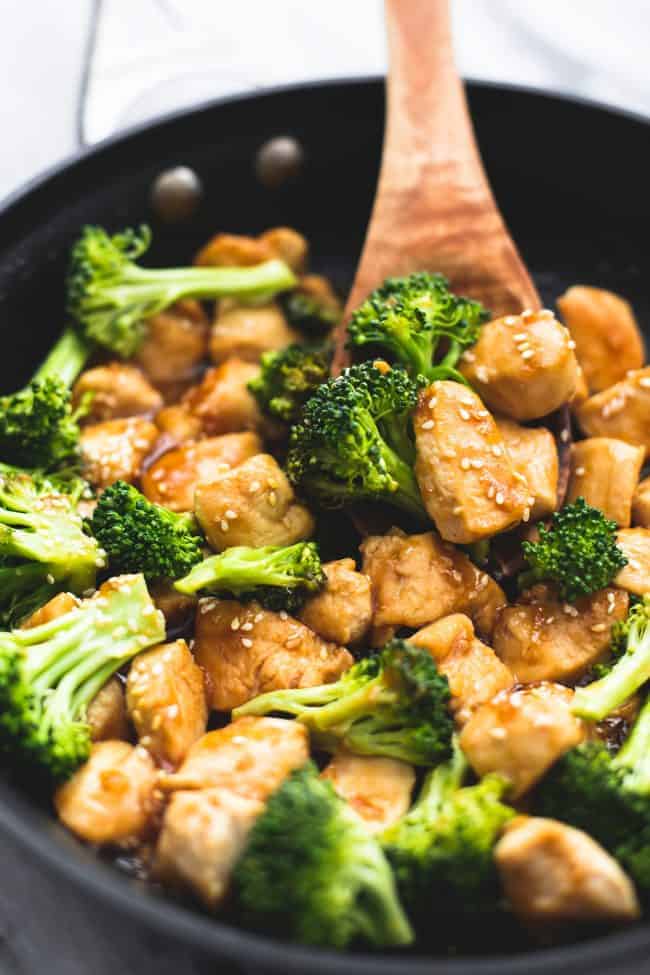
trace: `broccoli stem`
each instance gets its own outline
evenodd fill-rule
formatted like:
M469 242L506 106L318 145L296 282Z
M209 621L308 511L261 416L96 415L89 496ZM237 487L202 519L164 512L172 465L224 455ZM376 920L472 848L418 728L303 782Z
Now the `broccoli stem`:
M613 760L614 765L626 771L626 786L630 787L634 792L647 795L650 791L650 696L645 702L627 739Z
M284 260L273 259L252 267L236 268L227 267L209 268L150 269L129 262L120 270L121 284L102 288L102 294L107 303L111 301L118 307L141 303L143 307L154 306L167 307L184 298L210 299L222 296L228 296L250 300L263 300L269 296L296 287L296 278Z
M263 585L282 587L295 585L299 580L294 572L288 571L291 566L290 549L282 547L269 547L270 551L239 546L207 558L195 566L186 576L175 583L175 588L185 594L193 594L203 589L208 589L227 591L237 595ZM291 548L303 547L299 545Z
M387 446L382 446L381 455L385 468L397 485L390 499L395 505L420 520L425 520L427 516L416 479L412 469L393 451Z
M321 685L317 687L293 688L288 695L284 690L271 691L256 697L233 710L233 719L245 715L265 715L273 712L289 714L299 717L308 714L312 711L335 700L338 695L344 692L345 683L338 681L325 685Z
M67 327L31 379L37 383L49 378L57 378L68 387L72 385L85 365L91 350L90 344L73 328Z
M632 643L628 639L628 648L604 677L584 687L576 688L572 708L574 714L587 720L598 721L603 719L637 691L650 677L650 626L639 641Z

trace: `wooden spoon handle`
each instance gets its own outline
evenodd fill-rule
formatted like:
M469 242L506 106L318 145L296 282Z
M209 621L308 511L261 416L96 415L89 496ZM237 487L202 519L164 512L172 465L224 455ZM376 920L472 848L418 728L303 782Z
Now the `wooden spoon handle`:
M380 177L366 240L338 339L334 368L338 371L348 362L344 347L347 317L385 277L424 269L444 272L456 292L482 300L494 315L539 307L539 297L501 217L482 166L461 81L454 65L449 0L385 0L390 67L387 85L387 116Z

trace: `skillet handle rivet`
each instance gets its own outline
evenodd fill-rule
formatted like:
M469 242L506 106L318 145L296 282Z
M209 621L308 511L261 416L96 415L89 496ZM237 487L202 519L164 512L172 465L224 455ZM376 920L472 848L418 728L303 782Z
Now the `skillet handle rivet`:
M190 219L196 211L203 197L203 187L200 179L194 170L186 166L178 166L162 171L155 180L152 186L150 198L151 207L156 216L165 223L179 223Z
M297 177L303 166L305 155L301 144L294 138L290 136L277 136L263 143L256 154L255 169L259 182L267 188L276 189Z

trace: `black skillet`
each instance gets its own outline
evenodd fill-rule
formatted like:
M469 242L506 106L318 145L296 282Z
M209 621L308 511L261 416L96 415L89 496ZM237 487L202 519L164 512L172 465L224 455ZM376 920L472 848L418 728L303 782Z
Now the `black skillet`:
M0 213L0 318L8 345L0 360L0 389L13 390L25 378L62 324L64 270L68 248L83 223L96 222L115 228L147 220L153 223L155 244L150 256L152 264L183 262L216 230L254 233L279 223L297 227L311 240L315 268L329 274L344 294L361 246L376 184L383 122L383 85L378 79L287 88L258 96L226 100L146 126L109 142L56 169L9 200ZM571 283L597 284L620 292L632 301L645 328L650 328L648 227L650 223L650 128L644 120L580 102L513 88L469 84L469 102L487 171L508 225L548 305ZM642 970L650 951L650 927L642 926L565 947L522 952L511 942L493 941L491 955L476 955L474 932L468 931L455 959L418 955L367 956L316 952L264 940L168 900L102 862L63 831L33 797L16 790L0 777L0 827L8 838L29 847L47 871L80 886L83 892L216 959L230 959L244 972L343 975L532 975L554 973L626 973ZM161 170L181 163L197 170L207 190L202 208L190 223L171 229L157 226L147 204L152 181ZM255 180L254 153L266 138L289 133L301 141L307 157L300 178L279 190L266 190Z

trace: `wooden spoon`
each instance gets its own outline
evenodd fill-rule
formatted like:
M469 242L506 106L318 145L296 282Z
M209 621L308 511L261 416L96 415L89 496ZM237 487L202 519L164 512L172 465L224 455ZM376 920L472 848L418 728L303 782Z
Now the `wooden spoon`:
M403 275L418 270L440 271L448 277L455 292L481 300L494 316L540 308L540 299L498 209L481 162L462 85L453 60L449 0L385 0L390 66L387 84L387 117L380 175L370 223L356 276L337 336L333 372L336 376L349 361L345 347L347 319L368 294L389 275Z

